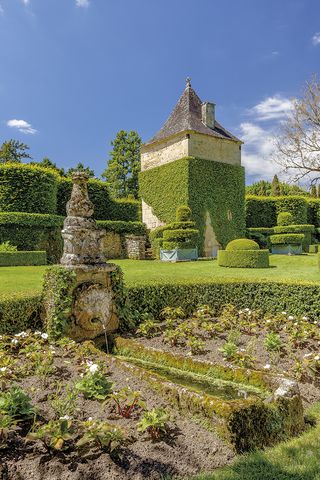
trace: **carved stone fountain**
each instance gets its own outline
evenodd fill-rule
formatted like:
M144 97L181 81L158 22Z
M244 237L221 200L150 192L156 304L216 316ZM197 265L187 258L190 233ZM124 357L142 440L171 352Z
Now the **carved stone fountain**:
M73 298L72 310L66 333L75 340L93 339L102 335L118 329L119 322L116 312L114 294L112 287L111 274L118 268L114 265L106 262L102 250L102 244L105 231L98 228L95 221L92 217L94 209L89 197L87 188L88 176L85 172L78 171L72 176L73 186L70 200L67 204L67 214L62 232L62 236L64 240L64 249L61 264L66 268L75 271L75 282L71 294Z

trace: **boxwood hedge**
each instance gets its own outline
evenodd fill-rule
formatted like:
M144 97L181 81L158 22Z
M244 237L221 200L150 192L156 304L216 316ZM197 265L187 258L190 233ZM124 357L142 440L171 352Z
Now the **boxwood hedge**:
M318 211L316 207L317 203L315 202L310 203L307 197L299 196L288 196L268 197L249 195L247 195L245 203L246 207L246 224L248 228L256 227L274 227L277 223L277 216L282 212L287 212L292 214L292 222L295 224L306 224L311 215L315 221L316 214L309 212L312 204L313 212ZM317 224L314 220L309 223Z
M304 239L304 234L276 234L270 236L270 241L272 245L278 245L282 244L289 245L301 245Z
M46 265L47 262L46 253L45 251L17 251L15 252L0 252L0 266L30 266L32 265L37 266L42 265Z
M0 165L0 211L15 212L48 213L56 213L57 203L57 184L58 176L52 170L28 164L10 163Z
M318 319L320 315L320 283L302 282L248 281L240 281L236 279L226 279L213 282L206 281L194 283L190 282L154 283L127 287L126 291L127 295L126 307L128 312L128 318L133 318L138 322L142 314L147 312L159 318L162 309L167 306L177 307L181 306L188 316L201 304L208 304L218 313L224 304L234 304L238 309L248 308L256 310L260 310L264 313L277 313L284 311L292 315L305 315L314 320ZM15 333L27 328L39 328L41 301L41 295L10 295L4 296L0 294L0 333Z
M232 251L224 250L218 250L218 262L219 266L225 267L240 268L269 268L269 250L259 250L236 250Z

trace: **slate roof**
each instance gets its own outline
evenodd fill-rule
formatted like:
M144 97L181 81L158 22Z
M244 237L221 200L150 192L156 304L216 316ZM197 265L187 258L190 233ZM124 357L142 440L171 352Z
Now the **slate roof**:
M184 91L170 116L163 126L153 138L145 144L150 144L159 141L176 134L185 131L192 131L220 138L222 138L240 142L240 140L215 121L214 128L210 128L203 123L201 110L202 102L191 86L190 81L188 80Z

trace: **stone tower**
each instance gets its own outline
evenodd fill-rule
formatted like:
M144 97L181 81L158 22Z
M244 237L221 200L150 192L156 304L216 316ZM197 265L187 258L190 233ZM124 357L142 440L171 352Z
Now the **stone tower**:
M143 145L141 151L141 168L142 172L140 177L143 220L149 228L153 229L166 223L173 221L173 211L178 205L186 202L192 209L202 235L202 245L198 245L204 256L211 256L217 248L231 239L244 233L244 174L241 165L241 141L227 130L216 120L215 109L215 104L208 102L202 102L192 87L188 78L185 89L167 121L154 137ZM172 212L160 205L155 193L160 184L164 196L166 189L174 189L180 192L176 200L177 204L172 206ZM180 173L182 168L181 158L189 161L188 166L182 166L189 169L185 186L186 192L181 192L181 181L175 186L173 177L179 173L172 165L180 163ZM214 180L210 186L206 185L206 198L199 199L203 208L195 207L196 184L200 184L209 172ZM214 193L218 194L218 183L223 184L223 193L220 188L219 196L224 195L225 199L215 200L213 206L212 201ZM232 194L240 204L240 210L234 206L230 194L229 189L233 190ZM228 234L225 227L220 226L225 221L231 227ZM221 203L225 206L222 219L221 212ZM221 164L227 165L224 169L220 168ZM229 185L226 184L226 176L229 180ZM192 161L198 160L198 165ZM196 218L200 213L202 218ZM171 168L172 176L168 173ZM216 173L212 172L216 167Z

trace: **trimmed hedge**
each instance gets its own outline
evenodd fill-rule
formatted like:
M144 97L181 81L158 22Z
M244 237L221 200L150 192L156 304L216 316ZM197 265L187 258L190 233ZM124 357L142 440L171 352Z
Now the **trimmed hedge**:
M15 212L48 213L55 214L57 205L57 181L58 177L52 170L29 164L10 163L0 164L0 211Z
M281 244L290 245L301 245L304 239L304 234L278 234L270 236L270 241L272 245L277 245Z
M235 251L219 250L218 253L218 265L222 267L241 268L269 268L269 250L255 250L233 250Z
M192 243L196 246L199 231L195 229L188 229L190 228L183 229L179 228L181 229L173 229L165 230L163 233L163 237L164 241L172 242L176 241L177 243L179 242L183 242Z
M318 320L320 313L320 285L308 282L243 281L226 279L215 282L190 283L155 283L147 285L140 285L126 288L127 296L127 310L129 318L142 319L141 314L147 312L156 318L160 318L161 310L167 306L175 307L181 306L187 315L191 315L200 304L207 304L214 309L217 314L224 305L233 304L237 309L249 308L253 310L260 310L264 313L278 313L285 310L292 315L305 315L314 320ZM39 328L41 304L41 296L29 294L11 295L0 295L0 333L15 333L28 328L34 329Z
M245 200L246 210L246 224L248 228L266 227L270 228L277 224L277 217L281 212L291 213L292 217L292 223L297 224L306 224L310 215L308 214L309 207L309 203L308 199L302 196L289 196L267 197L247 195Z
M0 212L0 243L8 241L13 245L17 246L18 250L27 251L33 251L46 250L48 263L57 263L60 259L62 254L63 244L61 234L61 229L63 225L63 217L55 215L31 213Z
M0 295L0 334L14 334L29 329L35 330L41 327L42 323L40 319L41 303L41 295L23 294L13 294L11 293L7 295Z
M88 186L88 192L90 200L94 203L94 218L100 220L138 221L141 219L141 209L140 202L136 200L124 199L115 200L111 199L106 182L95 179L89 179ZM70 198L72 187L72 181L70 178L58 177L57 204L57 214L65 216L66 214L66 205Z
M147 232L145 224L141 222L120 221L104 220L97 220L97 226L102 229L106 230L106 232L110 232L120 234L146 235Z
M280 233L314 233L315 229L314 225L306 224L304 225L299 225L279 226L275 226L273 230L275 231L273 232L277 234Z
M18 251L16 252L0 252L0 266L32 266L30 265L38 266L47 264L47 259L45 251Z
M314 245L309 245L309 253L314 253L312 254L318 253L319 249L319 244L312 244Z
M259 246L258 243L250 239L244 238L240 239L237 239L230 242L228 244L226 248L226 251L252 250L259 250Z
M285 226L292 225L293 223L293 218L291 213L289 212L280 212L277 217L277 225L280 226Z
M244 171L242 167L190 157L186 157L139 173L140 196L147 204L151 206L155 215L162 221L166 223L176 222L176 209L181 205L188 205L192 211L192 218L196 223L196 227L200 232L198 244L201 255L203 251L207 214L209 214L213 229L221 245L225 246L229 241L245 234L244 189Z

